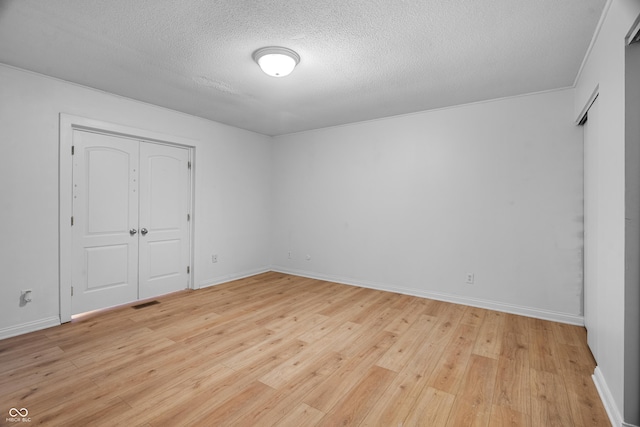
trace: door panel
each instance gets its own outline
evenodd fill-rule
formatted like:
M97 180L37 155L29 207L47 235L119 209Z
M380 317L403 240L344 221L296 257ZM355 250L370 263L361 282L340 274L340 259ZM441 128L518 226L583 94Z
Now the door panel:
M74 314L116 305L136 300L138 296L138 270L137 266L138 246L138 236L129 234L131 229L137 229L138 219L138 192L137 187L138 145L129 140L100 134L74 130L73 137L75 152L73 163L73 202L74 224L72 228L74 261L72 269L72 283L73 289L72 310Z
M188 288L187 267L189 263L189 223L187 217L189 212L190 174L188 165L189 157L188 150L178 147L147 143L140 143L140 227L148 232L140 235L140 298L147 298Z
M131 167L130 163L132 159L129 152L101 146L84 147L86 165L85 176L86 198L87 196L86 229L87 233L93 235L128 232L130 223L130 212L132 201L130 197L130 179ZM96 135L96 141L100 137Z
M185 268L181 261L180 257L175 255L181 253L181 240L166 240L162 241L153 241L148 244L149 274L148 280L158 279L176 274Z
M122 286L128 284L130 267L129 258L129 245L123 244L116 245L93 247L85 248L85 271L87 272L86 285L87 290L90 291L112 287Z

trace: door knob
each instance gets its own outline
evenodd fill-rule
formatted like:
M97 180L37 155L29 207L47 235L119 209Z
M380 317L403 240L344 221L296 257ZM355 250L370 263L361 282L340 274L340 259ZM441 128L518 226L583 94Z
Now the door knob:
M146 235L148 232L149 231L145 228L142 228L140 231L142 235Z
M131 234L132 236L136 234L137 232L137 230L132 228L129 232L130 232L130 236Z

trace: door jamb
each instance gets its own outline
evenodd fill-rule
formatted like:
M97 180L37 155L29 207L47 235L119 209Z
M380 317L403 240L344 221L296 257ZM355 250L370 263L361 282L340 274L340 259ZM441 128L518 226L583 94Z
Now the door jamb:
M190 268L188 288L194 290L194 270L193 266L195 218L195 162L196 140L146 130L68 114L60 112L59 121L59 301L60 319L61 323L69 322L72 316L71 295L72 266L73 260L71 218L73 214L72 207L73 164L72 151L74 130L82 130L127 138L142 141L152 142L181 147L189 149L189 159L191 163L190 184L190 208L191 220L189 226L189 252L188 256Z

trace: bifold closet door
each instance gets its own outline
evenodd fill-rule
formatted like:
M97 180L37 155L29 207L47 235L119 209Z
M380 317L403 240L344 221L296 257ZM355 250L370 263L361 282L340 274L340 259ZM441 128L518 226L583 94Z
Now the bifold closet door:
M189 152L185 148L139 141L111 135L74 130L73 188L73 225L72 314L109 307L188 288L190 187Z

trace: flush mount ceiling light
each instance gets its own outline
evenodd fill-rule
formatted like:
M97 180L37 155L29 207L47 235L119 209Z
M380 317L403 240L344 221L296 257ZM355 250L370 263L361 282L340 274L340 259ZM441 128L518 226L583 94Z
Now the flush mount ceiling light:
M257 50L253 53L253 58L264 72L268 75L276 77L284 77L291 73L300 60L299 55L294 51L290 49L282 47L265 47Z

